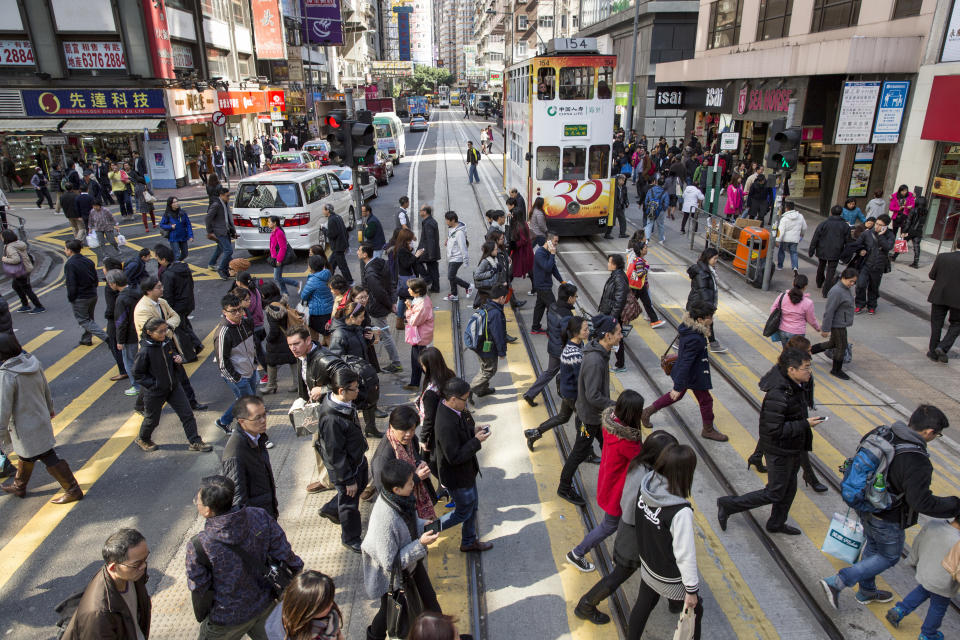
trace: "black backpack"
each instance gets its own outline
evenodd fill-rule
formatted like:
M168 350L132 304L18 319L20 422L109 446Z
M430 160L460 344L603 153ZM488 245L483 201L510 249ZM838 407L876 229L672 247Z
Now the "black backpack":
M320 362L326 372L326 379L319 382L329 387L335 372L344 367L348 367L359 376L359 392L357 398L354 402L354 406L359 410L375 407L379 399L380 390L379 379L376 368L365 359L356 356L346 355L341 357L327 351L321 357Z

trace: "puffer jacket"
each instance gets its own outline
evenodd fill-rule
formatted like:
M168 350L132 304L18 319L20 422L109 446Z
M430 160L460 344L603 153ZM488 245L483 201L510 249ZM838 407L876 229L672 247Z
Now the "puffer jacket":
M915 195L909 191L905 199L904 206L901 207L898 196L898 192L894 192L890 198L889 210L891 216L891 220L896 220L901 215L909 213L909 211L904 211L904 209L911 210L915 205Z
M332 322L332 334L329 346L329 350L337 356L342 356L349 355L361 358L366 359L367 344L363 334L363 327L359 325L349 325L343 320L335 317Z
M51 417L54 407L50 390L38 359L27 351L21 353L0 363L0 440L5 446L8 441L12 444L12 448L21 458L36 456L53 449L55 443Z
M612 316L618 323L629 292L629 282L623 269L616 269L610 273L604 285L600 301L598 307L598 313Z
M792 210L784 213L779 222L778 231L779 241L783 243L799 243L807 228L807 224L803 216L799 211Z
M369 293L369 300L367 306L367 317L378 318L386 317L391 312L395 299L393 294L395 288L391 286L386 263L382 258L372 258L361 268L361 282L367 289Z
M158 225L161 229L165 229L169 232L168 239L171 242L185 242L194 237L192 226L189 216L182 209L174 211L168 208L164 213Z
M642 441L642 435L639 427L632 427L623 423L614 413L614 407L609 407L602 413L603 443L597 488L597 498L599 506L608 514L615 517L622 516L621 501L627 469L630 461L640 453Z
M499 264L496 257L490 256L480 261L474 273L474 283L478 288L485 289L493 287L499 280Z
M570 318L573 314L573 306L564 300L554 302L548 307L547 314L547 327L548 343L547 350L549 355L559 358L564 348L563 335Z
M759 445L764 452L777 455L793 455L812 450L812 431L808 423L808 403L802 386L794 382L775 365L760 380L758 386L765 394L761 408L759 420Z
M285 331L290 327L291 314L300 317L295 311L288 309L282 302L272 302L264 308L267 331L266 338L263 344L265 354L266 366L279 366L287 364L293 364L297 362L287 344Z
M331 276L329 269L324 269L318 272L312 273L308 276L300 294L300 299L308 301L310 315L320 316L332 313L334 300L333 295L328 285L329 280Z
M405 341L412 345L427 346L432 343L434 332L434 316L432 303L429 297L421 297L412 299L411 306L404 311L405 323Z
M712 268L708 265L699 261L687 268L687 273L691 280L691 290L688 297L685 309L689 312L695 304L701 303L706 304L716 309L718 305L718 289L715 274Z
M29 274L33 271L35 266L29 256L27 244L21 240L17 240L8 244L4 245L2 260L3 264L9 264L14 265L22 263L26 269L26 273Z
M195 310L194 280L189 267L186 263L179 261L170 264L164 268L160 277L163 284L164 293L163 297L169 304L171 308L184 318Z
M699 390L710 390L712 386L707 344L707 337L708 329L695 322L686 312L678 330L678 354L670 376L674 383L674 390L680 392L686 389Z

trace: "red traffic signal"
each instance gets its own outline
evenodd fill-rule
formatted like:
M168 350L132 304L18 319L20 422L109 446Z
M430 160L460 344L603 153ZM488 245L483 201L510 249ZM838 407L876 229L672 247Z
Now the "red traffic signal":
M346 119L346 114L345 110L335 110L328 113L324 122L330 129L340 129L343 125Z

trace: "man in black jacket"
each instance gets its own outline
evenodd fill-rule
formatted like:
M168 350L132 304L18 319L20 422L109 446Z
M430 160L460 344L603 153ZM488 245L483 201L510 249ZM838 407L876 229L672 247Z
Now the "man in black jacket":
M235 485L233 503L234 509L248 506L261 507L276 520L279 514L275 483L266 442L267 413L262 398L255 396L241 396L235 401L233 411L240 428L233 431L224 448L221 464L221 474L231 479Z
M381 258L374 256L375 252L374 245L365 243L357 249L357 256L361 264L361 283L367 289L369 296L366 310L370 326L387 329L379 332L379 339L384 345L392 363L383 369L391 373L396 373L403 370L397 348L392 337L388 321L388 315L395 311L395 303L396 297L393 293L397 287L391 285L385 261Z
M94 312L97 301L99 280L94 263L81 253L83 245L79 239L71 238L65 242L65 252L67 259L64 266L64 273L67 290L67 299L71 304L74 316L83 332L78 345L85 346L92 346L92 335L106 342L108 338L107 333L94 322Z
M111 283L110 272L116 270L114 277L115 283L117 279L117 274L122 275L122 264L117 258L106 257L101 265L107 284L104 291L106 307L104 314L106 321L107 344L115 359L118 369L118 373L110 378L114 382L127 379L126 366L123 360L122 350L118 347L116 325L115 321L116 301L124 285L118 286Z
M960 250L938 254L929 273L929 278L934 281L927 299L931 304L931 333L927 357L942 363L948 363L948 353L956 340L960 335ZM942 327L949 312L949 328L941 341Z
M439 293L439 261L441 257L440 250L439 229L438 224L432 215L432 207L424 204L419 213L421 220L418 249L415 254L420 267L421 276L428 282L430 293Z
M227 280L229 276L228 266L233 254L233 238L237 237L229 205L229 189L221 186L216 194L220 197L210 204L204 219L207 238L217 243L217 247L212 254L207 266L210 270L216 268L222 280Z
M859 313L865 308L870 315L875 314L879 295L879 289L883 275L889 265L889 253L893 248L895 241L895 233L889 228L890 222L890 217L885 214L878 216L873 227L866 230L858 237L855 250L864 256L863 264L858 275L855 300L856 307L854 312Z
M836 269L845 244L850 236L850 227L841 216L843 209L838 204L831 208L829 217L818 225L811 239L808 252L809 256L817 255L818 265L816 277L816 286L822 290L822 296L826 297L830 289L836 281Z
M766 526L767 532L800 535L802 531L785 523L797 489L797 475L804 452L812 449L812 429L822 422L822 417L808 417L808 403L805 388L811 377L811 355L799 350L787 349L780 356L777 363L760 381L759 386L765 393L760 413L759 434L760 448L767 457L767 483L766 488L738 496L726 496L717 499L718 519L722 530L726 530L729 515L769 504L773 505Z
M142 296L141 290L137 287L130 287L127 282L125 274L119 270L107 272L107 286L117 294L115 298L113 320L116 330L117 349L121 352L125 369L129 376L132 389L136 390L136 384L133 377L133 365L140 339L135 327L134 316L135 309ZM133 391L126 395L136 395Z
M323 398L317 430L317 446L330 477L338 493L319 510L319 515L341 526L341 539L344 546L355 553L360 554L361 534L361 520L358 506L360 495L368 483L369 471L365 456L368 446L353 403L359 393L359 376L345 366L333 374L329 393Z
M479 371L471 382L472 393L477 397L481 397L495 393L496 389L488 384L497 371L499 358L506 358L506 324L503 307L506 302L509 290L506 284L497 284L490 289L490 297L482 308L484 316L484 325L480 342L475 350L479 360Z
M76 238L83 238L81 232L85 232L84 225L76 206L76 201L78 196L78 192L72 183L68 183L65 190L60 197L60 205L64 215L71 227Z
M482 552L492 548L492 543L479 541L475 517L479 506L476 477L479 473L479 466L476 455L482 444L490 435L490 425L476 425L467 408L467 403L470 396L470 385L460 378L452 378L443 385L441 392L443 399L438 405L434 429L437 446L437 464L440 481L448 490L457 507L441 517L441 530L445 530L463 522L460 550L464 552Z
M952 519L960 516L960 497L936 497L930 489L933 467L929 459L928 444L940 437L949 424L947 417L940 409L931 405L921 405L912 413L907 426L898 420L891 425L895 454L887 469L885 480L889 495L896 498L890 509L876 513L859 512L866 539L862 560L819 582L830 605L837 610L839 593L846 587L859 583L859 590L855 597L862 603L892 601L893 593L876 588L875 577L898 562L905 542L905 530L915 525L920 514L939 519Z
M336 213L332 205L323 204L323 214L327 218L326 229L326 237L332 253L329 259L331 277L338 267L348 283L353 284L353 279L346 261L345 254L349 247L349 234L341 216Z
M100 186L101 205L111 205L115 204L112 194L111 186L111 182L109 178L110 164L107 158L100 158L100 164L96 166L95 173L96 180Z
M550 305L547 312L547 329L548 343L547 348L549 359L548 364L534 383L523 395L524 400L531 406L536 406L535 398L559 372L561 363L560 357L565 345L562 337L577 301L577 287L570 283L563 283L558 288L558 295L559 299Z
M163 286L163 296L167 301L172 309L180 316L180 323L176 330L182 345L185 340L189 340L195 354L199 354L204 348L202 341L194 330L189 319L195 308L194 280L190 268L185 262L175 260L173 250L165 244L157 244L154 248L154 254L159 266L159 276Z
M627 238L626 227L626 210L629 205L629 201L626 186L626 174L619 173L615 180L614 205L614 215L610 226L607 227L604 237L606 239L612 239L613 223L619 222L619 238Z

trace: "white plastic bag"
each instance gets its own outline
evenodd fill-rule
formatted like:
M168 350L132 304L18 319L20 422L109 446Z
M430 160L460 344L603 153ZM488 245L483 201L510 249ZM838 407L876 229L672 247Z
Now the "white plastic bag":
M118 234L116 237L116 241L118 246L123 246L127 244L127 240L123 234Z
M673 640L692 640L694 636L696 616L693 609L685 606L678 621L676 629L673 636Z
M292 404L288 411L288 415L297 437L300 437L316 433L319 421L319 411L321 407L321 403L306 402L301 398L297 398Z
M87 247L91 249L95 249L99 247L99 242L95 231L91 231L91 232L87 234L85 240Z
M849 508L846 514L835 513L833 517L821 548L822 552L850 564L856 563L861 553L865 540L864 530L858 516L855 514L851 517Z
M304 301L300 301L297 305L295 309L297 313L299 313L303 320L304 325L309 327L309 316L310 316L308 303Z

